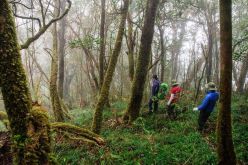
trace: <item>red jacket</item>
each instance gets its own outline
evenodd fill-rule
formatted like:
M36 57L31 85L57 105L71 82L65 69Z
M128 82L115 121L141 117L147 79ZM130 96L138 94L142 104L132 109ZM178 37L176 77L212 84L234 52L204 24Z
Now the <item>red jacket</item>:
M169 96L166 98L169 100L171 96L171 94L174 94L174 97L172 101L171 102L171 103L175 103L178 102L178 101L180 97L180 93L182 90L183 89L179 86L174 86L176 87L172 87L169 93Z

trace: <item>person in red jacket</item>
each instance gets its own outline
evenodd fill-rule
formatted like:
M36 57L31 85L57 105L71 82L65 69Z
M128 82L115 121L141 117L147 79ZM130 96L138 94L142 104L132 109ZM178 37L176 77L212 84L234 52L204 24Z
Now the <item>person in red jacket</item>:
M179 85L179 83L177 83L174 79L172 82L172 88L170 89L167 105L167 109L169 118L174 119L176 118L175 107L176 103L178 103L180 97L180 93L181 93L182 89Z

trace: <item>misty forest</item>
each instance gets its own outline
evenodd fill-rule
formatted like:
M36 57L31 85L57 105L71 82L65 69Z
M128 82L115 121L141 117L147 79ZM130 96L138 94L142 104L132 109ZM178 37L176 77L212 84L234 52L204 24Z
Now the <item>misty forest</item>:
M228 165L248 165L248 159L248 4L247 0L98 0L0 0L0 165L89 165L93 164L108 165L205 165L211 164Z

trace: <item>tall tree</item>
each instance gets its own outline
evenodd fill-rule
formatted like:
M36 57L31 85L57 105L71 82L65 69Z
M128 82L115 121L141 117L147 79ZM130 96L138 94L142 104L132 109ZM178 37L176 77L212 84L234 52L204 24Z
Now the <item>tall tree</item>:
M217 144L218 160L218 164L225 165L236 165L236 156L234 151L234 147L232 137L231 111L231 106L232 84L232 12L231 8L232 4L231 0L219 0L220 8L220 70L221 68L220 75L220 91L221 95L220 100L220 107L218 115L217 130Z
M244 58L243 62L242 62L240 74L237 82L237 91L241 93L244 92L244 87L246 76L248 72L248 52Z
M139 55L137 61L137 66L132 86L132 91L128 106L128 107L124 116L124 120L130 122L134 121L139 115L141 104L141 103L143 96L144 87L146 80L146 78L148 71L149 62L151 54L151 46L153 38L155 19L158 3L159 5L159 0L149 0L147 1L146 10L144 24L143 29L142 27L141 43L139 50Z
M57 81L58 73L58 38L57 27L57 23L56 21L53 25L53 47L51 63L51 67L50 84L50 94L52 107L54 114L55 120L60 122L64 121L64 116L62 107L58 91ZM58 15L59 11L57 7L59 6L59 2L58 0L54 0L56 8L55 6L54 11L55 16Z
M183 40L185 36L185 30L186 21L184 21L179 23L174 24L172 29L173 31L173 44L171 52L172 54L172 76L172 80L176 80L178 79L179 71L179 56L182 48ZM180 32L179 30L180 28Z
M100 89L103 83L104 77L104 67L105 51L105 0L101 0L101 16L100 33L100 47L99 64L99 75L100 81L99 80Z
M128 27L127 43L128 47L128 61L129 73L129 77L131 81L133 80L134 72L134 54L135 42L136 32L133 32L132 14L132 12L133 11L129 10L127 19ZM130 4L132 4L132 0L130 0Z
M64 84L65 66L65 47L66 41L65 37L66 29L66 23L67 21L65 16L59 23L58 38L59 36L59 52L58 50L59 58L59 73L58 90L59 96L62 100L63 99L64 89ZM65 1L61 1L61 9L63 13L65 10L66 3Z
M1 51L0 60L0 68L1 82L2 92L6 110L9 118L12 135L15 139L15 144L13 147L13 151L17 153L16 158L18 163L24 161L25 153L25 142L27 139L27 120L28 114L31 108L31 97L27 86L27 82L25 72L22 65L20 52L16 34L15 26L9 5L7 0L2 0L0 3L0 53Z
M92 125L92 131L95 133L99 134L101 129L102 119L102 114L104 106L109 95L109 91L113 76L118 58L119 55L121 50L122 40L124 33L126 19L128 11L129 1L130 0L124 0L124 5L122 9L121 20L119 27L115 44L114 49L109 62L107 70L105 74L105 75L99 98L96 105L95 112Z
M41 114L37 111L32 110L31 99L30 93L27 85L27 81L24 69L22 64L20 51L20 47L17 41L17 38L14 20L11 11L8 0L1 0L0 3L0 78L2 93L4 101L5 106L10 124L12 136L13 143L12 144L13 155L15 159L14 164L22 165L31 164L49 164L49 160L48 155L50 151L50 146L49 139L47 135L48 119L44 113ZM38 133L37 135L36 130Z
M166 57L165 51L164 40L164 29L160 26L158 26L158 28L160 36L160 43L161 51L161 55L160 59L161 67L160 73L161 73L160 77L160 81L163 82L164 80L165 67Z

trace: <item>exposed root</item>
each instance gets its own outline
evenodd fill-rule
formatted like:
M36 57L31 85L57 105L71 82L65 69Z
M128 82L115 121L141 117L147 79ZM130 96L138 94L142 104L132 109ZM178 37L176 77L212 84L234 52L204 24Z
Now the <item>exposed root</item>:
M94 144L99 145L104 145L105 143L104 139L103 139L98 135L86 129L82 128L79 127L71 124L58 122L56 122L51 124L51 129L53 130L60 135L65 135L63 136L71 140L76 141L76 140L80 143Z
M26 144L27 155L25 156L30 162L27 163L31 164L55 164L55 163L50 154L51 152L50 144L51 140L50 135L50 126L48 118L47 110L40 106L34 106L30 112L29 118L28 131L27 135L29 140Z

